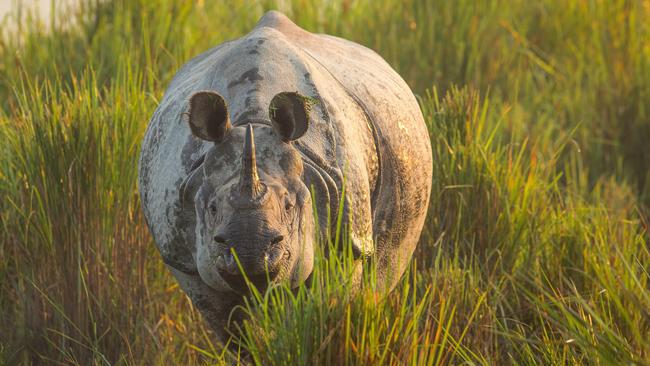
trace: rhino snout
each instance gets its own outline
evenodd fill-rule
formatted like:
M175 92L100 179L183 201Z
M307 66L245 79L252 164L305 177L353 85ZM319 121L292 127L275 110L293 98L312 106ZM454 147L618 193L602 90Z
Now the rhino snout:
M242 274L242 270L246 276L256 287L261 288L266 286L268 282L273 280L279 275L282 263L291 257L287 248L283 244L284 240L284 236L279 234L274 236L264 244L253 246L240 246L235 243L231 243L219 236L215 236L214 240L215 244L213 247L214 253L214 264L221 278L226 281L229 285L235 289L246 289L246 282Z

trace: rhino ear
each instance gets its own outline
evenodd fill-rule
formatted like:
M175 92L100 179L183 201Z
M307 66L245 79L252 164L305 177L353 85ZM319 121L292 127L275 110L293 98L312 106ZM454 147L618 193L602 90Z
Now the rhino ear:
M231 127L228 110L224 99L218 93L211 91L199 91L192 95L189 100L189 107L187 112L189 125L192 132L198 138L209 141L217 142L221 140Z
M275 130L285 142L293 141L303 136L307 131L309 123L309 114L311 103L308 98L294 92L283 92L276 95L272 100L269 107L269 116Z

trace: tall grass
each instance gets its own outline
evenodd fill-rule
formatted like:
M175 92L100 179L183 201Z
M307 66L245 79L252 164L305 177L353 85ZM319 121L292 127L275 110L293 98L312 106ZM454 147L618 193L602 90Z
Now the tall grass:
M0 364L182 364L231 362L239 357L220 345L164 267L143 222L135 186L139 145L148 119L175 71L189 58L218 43L248 32L265 9L279 8L308 30L336 34L372 47L401 73L417 94L429 128L433 151L433 189L427 224L412 264L396 289L389 296L375 290L370 274L356 297L345 284L350 271L349 257L318 257L312 284L293 291L281 285L251 300L239 345L255 364L650 364L650 251L649 246L650 152L645 143L650 136L650 3L646 1L453 1L300 1L280 2L137 1L85 2L80 9L58 16L47 29L32 17L16 31L0 28L0 284Z

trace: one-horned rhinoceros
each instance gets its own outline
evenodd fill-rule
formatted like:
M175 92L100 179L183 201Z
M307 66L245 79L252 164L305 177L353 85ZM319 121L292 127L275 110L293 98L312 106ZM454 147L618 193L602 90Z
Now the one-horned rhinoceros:
M144 214L163 259L190 298L221 337L232 308L243 300L248 285L240 271L258 288L265 288L269 282L286 281L295 287L310 277L315 246L322 242L315 234L336 235L330 217L341 211L353 254L358 263L374 262L380 282L391 289L402 274L416 246L425 218L431 186L431 149L427 130L416 99L403 79L376 53L358 44L332 36L308 33L279 12L267 12L249 34L218 46L189 61L176 74L148 125L141 152L139 183Z

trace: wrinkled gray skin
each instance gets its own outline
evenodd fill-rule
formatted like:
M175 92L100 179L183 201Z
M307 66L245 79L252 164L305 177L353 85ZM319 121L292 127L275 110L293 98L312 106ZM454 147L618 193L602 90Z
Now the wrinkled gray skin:
M316 231L326 236L334 233L327 220L328 212L338 212L345 176L344 221L348 223L360 275L362 256L376 262L380 281L390 290L397 282L414 250L424 223L431 186L431 150L427 131L419 106L407 85L378 54L360 45L328 35L307 33L279 12L268 12L247 36L221 44L191 60L178 71L150 122L142 145L139 184L145 217L162 257L180 284L220 337L224 336L231 309L241 302L247 291L232 256L233 251L256 287L264 289L270 281L289 281L293 287L308 279L312 269ZM313 218L316 208L319 228Z

